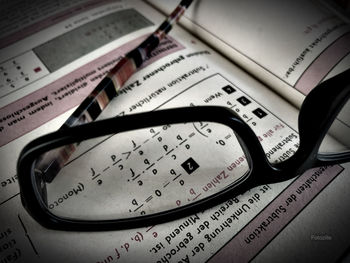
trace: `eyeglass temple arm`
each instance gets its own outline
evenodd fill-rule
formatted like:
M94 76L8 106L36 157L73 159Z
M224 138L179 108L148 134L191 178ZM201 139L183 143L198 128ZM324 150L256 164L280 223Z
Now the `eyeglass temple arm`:
M332 154L333 157L327 157L326 163L317 156L319 147L330 126L345 103L349 100L350 94L350 68L342 73L323 82L314 88L306 97L301 107L298 121L300 141L300 145L296 153L284 162L273 164L270 165L276 172L270 179L270 183L276 183L288 180L294 178L297 174L301 174L306 170L315 167L350 161L350 153L344 154Z
M96 119L109 103L117 94L124 84L142 64L145 60L158 45L159 43L171 29L173 24L177 22L192 2L192 0L182 0L172 13L167 18L157 29L154 33L153 33L137 47L125 55L110 71L107 75L78 107L61 127L61 129L67 128L72 126L90 122ZM36 169L42 173L43 177L46 182L51 182L62 167L69 158L71 154L75 151L76 145L70 145L57 149L55 153L54 152L41 157L36 164Z
M305 159L308 156L317 154L320 146L324 137L328 131L334 120L338 115L344 105L349 101L350 93L350 69L349 69L323 82L313 89L306 97L301 108L298 121L300 137L300 144L303 148L298 150L296 154L299 155L305 155L300 157ZM333 161L338 163L345 162L350 160L350 154L338 154L329 159L329 160L333 159ZM319 165L318 163L313 166Z

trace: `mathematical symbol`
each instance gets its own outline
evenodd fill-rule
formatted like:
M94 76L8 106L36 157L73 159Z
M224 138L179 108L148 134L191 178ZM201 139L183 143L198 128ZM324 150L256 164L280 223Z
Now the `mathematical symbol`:
M142 204L133 211L135 212L143 206L143 204Z
M133 181L137 179L141 174L138 174L136 177L132 178Z
M153 138L160 134L160 132L158 132L151 137Z
M145 201L146 202L148 202L153 199L153 196L152 195L148 197Z
M147 167L146 170L148 170L156 164L154 163L153 163Z
M165 154L167 155L174 151L174 149L172 149Z
M177 175L174 179L173 177L173 181L174 181L182 175L183 174L181 174Z
M260 108L258 108L252 111L254 115L255 114L259 119L260 117L260 119L266 116L268 114Z
M92 173L91 177L92 175L92 180L94 180L101 175L99 174L96 175L96 173L93 168L90 168Z
M130 150L129 152L125 152L121 154L127 155L126 160L128 159L131 153Z
M155 225L152 226L146 230L146 232L150 231L154 226Z
M141 145L137 146L137 147L132 150L135 151L141 147Z
M199 166L197 162L191 157L188 159L183 163L181 165L185 171L189 174L193 173L198 167L199 169Z
M251 103L251 101L247 98L244 96L241 97L236 100L242 105L245 106Z
M191 200L194 201L202 194L200 193Z
M187 141L187 139L186 139L182 141L179 145L181 145ZM194 134L194 133L193 132L193 134Z
M222 88L222 90L223 90L228 94L230 94L236 91L232 86L228 85Z
M121 161L123 160L121 159L117 160L117 161L112 164L115 165Z
M206 124L202 126L201 129L203 129L209 125L207 124Z

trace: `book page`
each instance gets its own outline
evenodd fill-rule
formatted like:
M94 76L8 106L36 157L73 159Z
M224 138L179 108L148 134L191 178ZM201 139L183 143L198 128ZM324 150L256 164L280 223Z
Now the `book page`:
M292 230L296 239L303 237L303 245L308 252L294 255L293 259L335 259L340 257L348 245L347 241L349 225L349 214L339 215L350 197L344 189L349 183L349 165L316 168L284 183L262 185L205 211L167 223L129 230L97 232L71 232L48 230L34 221L22 206L17 181L16 163L21 150L27 143L43 134L57 130L120 57L138 44L162 22L164 17L148 5L138 1L102 2L76 1L77 6L68 6L45 13L46 7L38 10L43 13L41 22L33 22L36 28L30 35L24 35L17 29L8 33L15 41L1 49L2 73L7 76L1 89L0 172L0 258L1 262L196 262L226 260L248 261L252 259L267 258L265 250L277 252L274 240L279 239L287 247L289 238L281 238ZM99 119L147 111L184 106L217 105L229 107L248 123L260 140L270 162L280 162L290 157L298 147L297 110L266 87L196 38L179 27L174 27L169 36L164 40L138 72L126 83L124 88L103 112ZM91 195L108 188L110 173L120 172L120 165L124 165L122 173L130 178L130 184L136 189L142 189L142 180L156 169L169 169L174 175L171 181L150 192L145 200L130 200L122 205L138 213L146 202L167 198L167 193L176 193L189 199L197 198L219 184L220 180L246 160L239 158L212 174L213 178L191 189L181 188L187 182L189 172L182 164L189 160L200 167L206 144L192 152L197 137L210 136L215 127L202 125L194 128L176 146L173 140L174 128L162 127L156 131L149 131L148 142L158 141L164 157L160 159L146 152L140 158L140 152L146 147L144 142L132 137L118 142L121 150L117 151L111 138L98 147L91 146L82 158L92 154L95 161L88 166L76 168L87 172L84 180L59 194L49 207L61 207L81 194ZM320 253L316 239L321 235L331 236L332 242L321 243L325 248ZM214 140L217 148L230 143L231 136L223 136ZM331 217L313 218L313 212L332 211ZM317 219L318 224L306 224L310 219ZM57 14L65 19L54 23ZM77 8L85 3L87 8ZM77 14L71 10L81 10Z
M293 104L300 108L305 96L320 82L345 70L350 68L350 32L349 19L341 16L322 1L305 1L301 0L285 2L276 0L262 1L223 1L219 4L213 1L198 1L189 9L181 23L190 31L211 45L215 49L219 51L280 94ZM350 132L350 105L348 103L336 124L337 128L332 129L332 135L349 147L350 143L350 136L344 136ZM170 1L151 0L150 3L168 13L175 4Z

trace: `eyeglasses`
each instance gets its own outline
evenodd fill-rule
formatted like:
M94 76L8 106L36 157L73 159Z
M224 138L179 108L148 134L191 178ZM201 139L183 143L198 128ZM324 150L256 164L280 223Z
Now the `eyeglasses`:
M326 166L350 161L350 153L348 145L343 152L333 153L320 153L320 146L330 128L350 98L349 69L314 88L305 99L299 114L299 132L300 144L294 155L282 162L274 163L269 162L258 138L250 127L230 108L218 106L198 106L160 110L108 119L64 129L41 137L31 142L23 149L18 162L18 178L21 191L22 203L30 214L43 226L54 229L91 231L130 228L153 225L190 215L221 203L259 185L286 181L313 167ZM52 172L43 169L46 160L51 160L50 153L56 158L59 151L61 158L56 165L49 165Z

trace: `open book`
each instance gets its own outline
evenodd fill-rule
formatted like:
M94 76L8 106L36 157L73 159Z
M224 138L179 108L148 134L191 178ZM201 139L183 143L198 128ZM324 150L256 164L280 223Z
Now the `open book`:
M291 261L336 260L342 257L349 246L350 216L346 205L350 198L347 187L350 183L350 164L316 168L290 181L255 188L218 206L186 218L145 228L118 231L85 233L54 231L45 229L32 219L21 205L16 173L16 162L21 149L31 140L59 128L120 57L136 46L161 23L165 16L159 11L168 12L178 3L158 1L130 1L62 0L61 2L9 3L10 7L1 9L3 19L0 34L0 168L0 262L213 262L287 259ZM270 162L287 160L299 146L297 123L298 109L307 93L321 81L350 67L350 29L347 18L329 5L315 1L265 1L221 1L195 1L182 19L183 28L176 26L143 66L126 84L119 94L103 112L99 119L164 108L194 105L222 105L232 109L249 124L259 138ZM349 146L350 109L347 105L327 139L324 150ZM91 173L84 184L95 190L103 188L103 169L97 180ZM52 205L62 207L70 196L63 192ZM125 147L134 147L132 139L121 142ZM124 205L136 210L138 204L131 202ZM179 158L171 164L182 170ZM83 191L79 186L72 190L72 195ZM112 156L95 156L111 162ZM208 182L207 188L215 187L215 182ZM121 159L130 157L117 152ZM191 196L192 191L180 194ZM176 155L181 156L181 148Z

